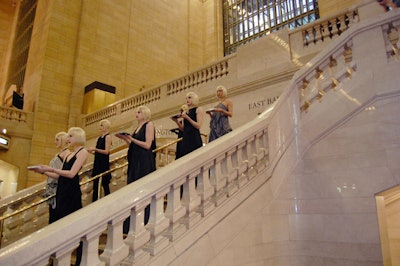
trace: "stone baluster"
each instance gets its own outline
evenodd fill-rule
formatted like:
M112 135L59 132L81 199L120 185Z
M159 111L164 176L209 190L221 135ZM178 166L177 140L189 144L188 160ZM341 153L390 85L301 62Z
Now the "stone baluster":
M129 245L129 256L121 263L124 265L132 265L135 261L139 266L143 260L144 261L148 259L150 255L149 253L144 251L143 248L150 240L150 233L145 229L144 222L144 211L145 207L150 203L148 202L143 202L137 205L131 210L129 231L128 235L125 240L125 243Z
M105 265L105 262L100 261L98 254L99 246L99 238L102 233L106 228L103 224L101 225L96 227L92 227L90 231L86 233L86 235L82 238L83 246L82 258L81 265ZM126 256L128 253L127 251Z
M229 70L228 72L228 61L224 61L223 63L222 61L222 69L221 74L222 76L226 74L228 74Z
M257 159L257 153L255 143L255 136L253 136L247 140L246 143L245 149L243 150L245 153L245 157L247 157L247 162L248 166L247 167L248 169L247 174L247 178L252 179L257 173L254 167L256 165Z
M234 154L232 156L233 164L235 168L238 172L238 187L240 188L247 182L247 178L246 174L248 167L247 160L243 153L243 149L246 148L246 144L247 143L243 142L238 145L236 150Z
M71 264L71 255L74 250L78 247L80 243L80 239L76 239L78 240L70 240L67 244L66 242L63 246L59 246L63 249L58 250L55 252L55 256L53 258L53 265L62 266L70 266ZM40 265L47 265L48 261L44 260L45 263Z
M196 72L192 74L193 76L193 84L194 86L198 85L199 77L198 72Z
M146 228L150 233L150 240L146 248L150 253L151 255L155 255L169 244L168 238L162 234L168 229L169 224L169 220L165 217L164 212L164 200L165 196L168 192L168 188L159 192L158 192L152 197L150 211L150 216L148 224L147 223Z
M210 173L211 177L210 181L214 188L213 199L215 206L219 206L220 204L226 200L227 193L226 188L227 182L227 178L225 174L223 169L224 165L223 164L226 159L226 156L224 153L215 159L215 164L211 169Z
M201 72L201 83L202 83L206 82L207 78L207 70L205 69L204 68Z
M114 216L112 220L108 222L107 229L107 239L105 248L103 252L100 256L101 260L106 262L107 265L115 265L116 262L120 261L124 258L128 256L129 252L129 246L124 242L122 233L123 231L123 223L126 217L126 213Z
M210 200L213 195L214 191L214 190L210 182L210 169L213 164L213 162L209 162L205 164L204 164L202 168L198 177L197 184L197 192L201 199L201 203L198 209L198 211L201 215L203 217L207 215L207 214L211 212L211 210L215 208L215 205Z
M308 46L310 43L310 33L308 29L306 29L302 32L303 34L303 44L304 46Z
M236 152L236 147L233 148L226 153L226 167L227 175L226 173L227 179L227 186L226 184L227 190L227 195L230 196L234 194L234 193L238 191L238 180L239 176L238 171L234 166L232 160L233 160L233 156Z
M217 70L216 65L212 65L214 66L211 66L211 73L212 71L211 75L211 79L214 79L218 77L217 74Z
M264 130L262 131L257 133L255 137L256 153L257 163L256 168L257 166L257 171L260 171L266 168L267 167L267 163L266 159L268 148L269 147L265 146L265 139L266 131Z
M193 225L199 221L201 217L200 213L196 212L197 209L200 205L201 199L196 190L197 177L200 173L200 170L195 170L197 171L191 173L186 177L186 181L183 186L182 204L186 209L186 213L182 220L188 230Z
M172 241L179 237L186 231L186 227L180 222L181 218L185 216L186 212L186 208L181 204L181 198L180 193L183 183L173 183L168 193L167 198L167 206L165 211L165 215L169 220L169 225L168 230L163 234L171 241Z
M351 78L353 70L351 66L351 64L353 57L353 52L351 48L347 43L344 48L343 55L344 65L345 63L346 69L346 75L344 75L348 78Z

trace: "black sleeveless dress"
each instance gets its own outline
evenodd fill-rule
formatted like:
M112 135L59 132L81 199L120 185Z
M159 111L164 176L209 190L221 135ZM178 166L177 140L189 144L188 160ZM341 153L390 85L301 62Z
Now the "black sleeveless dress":
M203 145L199 129L195 128L188 120L184 119L184 126L182 136L183 137L180 148L180 155L181 157L199 148ZM197 118L196 113L197 107L188 110L187 115L193 120L197 122Z
M143 148L137 145L132 142L131 143L128 150L128 177L127 184L131 183L156 170L155 154L151 151L156 148L155 131L154 133L154 139L151 146L149 150ZM145 141L146 135L146 129L148 122L145 123L136 134L136 129L132 136L134 138L141 141Z
M68 215L81 208L82 208L81 193L79 182L79 175L77 174L72 178L68 178L63 176L59 176L57 189L56 196L56 204L55 219L58 220ZM63 164L62 170L70 170L77 159L76 154L80 152L84 148L82 148L68 161L66 160Z
M109 170L110 169L109 154L104 154L96 152L94 154L94 160L93 164L92 177L93 177L102 173ZM110 172L107 174L102 176L102 182L101 184L103 188L105 196L111 193L110 192L109 184L112 177ZM99 183L99 179L95 179L94 181L93 179L93 185L92 202L96 201L98 198ZM104 150L106 147L106 138L108 134L101 136L97 139L96 148Z
M110 170L109 154L104 154L96 152L95 151L94 158L94 162L93 166L92 177L93 177L104 172ZM99 137L96 144L96 148L99 149L104 150L105 148L106 142L106 138L108 135L107 133L106 135ZM102 184L109 184L109 183L111 179L111 173L102 176Z

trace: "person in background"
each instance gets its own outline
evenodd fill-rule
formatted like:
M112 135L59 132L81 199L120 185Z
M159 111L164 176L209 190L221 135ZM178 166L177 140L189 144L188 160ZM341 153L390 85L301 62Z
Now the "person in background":
M140 106L136 108L136 114L135 116L138 124L132 135L124 133L117 133L116 136L124 140L129 147L128 150L128 174L127 183L129 184L156 170L156 166L155 155L152 151L156 148L155 129L154 123L150 120L151 116L151 112L149 108L145 106ZM129 229L129 219L127 219L124 224L124 233L127 233ZM145 224L147 224L149 217L149 205L145 211Z
M233 113L233 105L231 101L227 97L227 89L223 86L219 85L216 89L216 95L219 101L216 107L206 111L206 113L210 115L211 120L210 121L210 127L209 142L210 142L232 131L229 121L229 117L232 117Z
M396 8L400 7L400 0L377 0L378 3L384 8L385 12L389 11Z
M91 147L87 149L90 154L94 154L94 160L93 164L92 177L93 177L109 170L110 170L110 166L109 157L112 141L112 137L109 133L109 129L111 125L110 121L106 119L99 121L100 136L97 140L96 147ZM111 172L102 176L102 180L101 184L104 192L104 196L110 195L110 190L109 185L111 178ZM99 177L93 181L93 187L92 202L94 202L98 199L99 189Z
M55 143L56 147L59 151L55 156L55 157L51 159L50 164L49 162L50 167L54 168L61 169L64 161L66 157L70 152L68 149L67 136L69 135L65 132L58 132L55 136ZM44 196L48 197L52 195L55 195L57 190L58 180L53 178L47 177L46 184L46 190ZM52 197L52 198L48 200L49 208L49 224L53 223L56 219L55 213L56 209L56 197Z
M181 117L182 114L188 110L188 106L185 104L183 104L180 108L180 114L178 118L177 119L179 124L183 125L183 120ZM181 157L181 147L182 141L178 141L176 145L175 160ZM179 127L171 130L173 132L177 134L177 137L178 139L183 137L183 132Z
M33 171L44 174L51 178L58 179L58 184L56 194L56 203L55 220L58 220L82 208L81 192L80 187L79 172L87 160L88 152L84 147L86 140L86 135L84 130L79 127L71 127L68 131L67 141L71 150L71 151L65 158L62 169L53 168L53 167L45 165L41 165ZM82 254L82 241L77 250L76 261L76 265L80 265Z
M182 130L182 140L180 146L180 157L181 157L199 148L203 145L200 133L200 129L202 124L204 110L200 107L198 107L199 100L198 95L193 92L186 93L186 105L188 106L188 110L182 113L180 117L183 118L183 124L178 120L179 118L173 117L172 119L177 125L180 130Z

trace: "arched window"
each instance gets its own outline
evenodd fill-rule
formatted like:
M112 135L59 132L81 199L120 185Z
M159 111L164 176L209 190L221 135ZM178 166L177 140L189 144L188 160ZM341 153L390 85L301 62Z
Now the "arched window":
M244 44L271 32L284 28L292 29L314 21L319 18L318 5L318 0L223 0L224 36L224 48L225 56L235 52L238 46Z

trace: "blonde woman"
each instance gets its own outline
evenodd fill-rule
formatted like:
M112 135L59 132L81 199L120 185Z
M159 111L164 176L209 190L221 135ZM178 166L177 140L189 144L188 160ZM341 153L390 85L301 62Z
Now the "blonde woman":
M50 166L44 165L34 169L35 172L43 173L44 174L51 178L58 179L58 183L56 195L56 204L55 219L58 220L74 212L82 207L82 205L79 175L78 176L79 171L85 163L89 152L84 147L86 140L86 135L84 129L77 127L73 127L68 130L67 141L70 147L71 153L67 155L64 161L62 169L58 169ZM82 253L82 241L77 250L76 261L76 265L80 264Z
M210 127L209 142L210 142L232 131L232 129L229 122L229 118L233 116L233 105L231 101L227 97L227 90L224 86L220 85L216 89L216 95L219 101L215 108L206 111L210 116L211 120L210 121Z
M55 156L55 157L51 159L49 165L54 168L61 169L64 161L66 157L70 152L68 149L67 136L69 135L65 132L59 132L55 135L55 139L54 139L56 147L59 151ZM47 177L47 180L45 196L46 197L56 194L58 182L58 180L53 178ZM49 224L53 223L56 219L55 213L56 207L56 196L48 200L49 208Z
M128 150L128 179L127 184L131 183L156 170L155 160L155 156L152 151L152 150L156 148L155 131L154 123L150 120L151 116L151 112L149 108L145 106L140 106L136 108L136 115L137 127L132 135L126 134L116 134L116 136L124 140L129 147Z
M183 118L183 123L179 122L178 118L172 118L174 122L178 125L179 129L183 131L182 135L183 139L180 145L180 152L179 156L181 157L193 151L198 148L202 147L203 144L201 139L200 130L202 123L204 113L202 108L198 107L199 99L197 94L193 92L186 93L186 105L188 106L188 110L186 112L182 112L180 118Z
M89 153L94 155L94 160L93 164L92 177L93 177L109 170L110 170L110 166L109 157L111 146L112 141L112 137L109 133L109 129L111 125L110 121L106 119L99 121L100 136L97 140L96 147L91 147L87 149ZM102 180L101 184L104 192L104 196L110 195L110 190L109 185L111 178L111 172L102 176ZM94 202L98 199L99 185L99 179L95 179L93 182L93 187L92 202Z
M137 126L133 134L131 135L124 133L119 133L115 135L124 140L129 147L128 150L128 177L127 184L131 183L139 179L156 170L155 154L152 152L156 148L155 129L154 123L150 121L151 115L150 109L146 106L140 106L136 108L136 116ZM144 220L145 224L148 223L150 211L150 206L145 207ZM129 218L124 221L123 232L128 233L130 223Z

